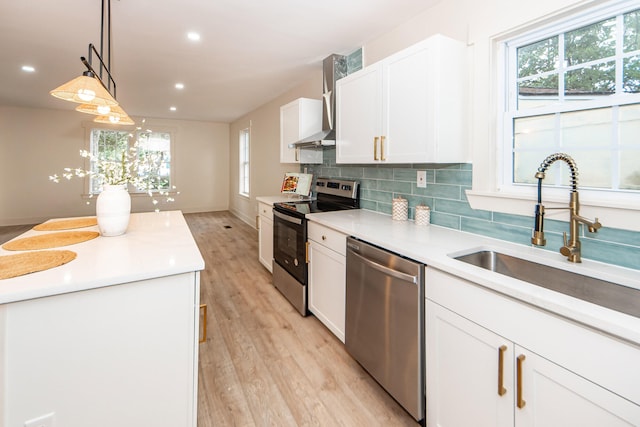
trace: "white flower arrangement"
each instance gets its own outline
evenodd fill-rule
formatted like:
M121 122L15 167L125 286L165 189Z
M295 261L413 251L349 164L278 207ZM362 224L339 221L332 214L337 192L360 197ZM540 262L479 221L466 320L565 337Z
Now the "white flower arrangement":
M134 145L120 154L120 160L116 161L100 158L86 150L80 150L80 156L89 160L93 170L86 170L82 168L64 168L60 177L56 174L49 176L49 180L58 183L63 179L70 180L74 177L84 178L89 176L98 181L102 185L130 185L137 190L146 192L151 198L154 205L159 203L156 197L164 197L166 202L176 201L167 190L155 189L162 158L159 154L147 152L139 155L138 148L138 141ZM172 191L177 187L173 186ZM89 197L93 197L92 193Z

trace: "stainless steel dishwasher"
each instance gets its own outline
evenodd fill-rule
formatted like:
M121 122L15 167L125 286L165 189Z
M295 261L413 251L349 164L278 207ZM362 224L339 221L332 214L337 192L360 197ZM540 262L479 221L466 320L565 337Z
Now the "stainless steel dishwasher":
M418 421L423 421L425 416L424 359L424 265L359 240L349 237L347 241L346 268L346 314L345 343L347 351L369 372L378 383Z

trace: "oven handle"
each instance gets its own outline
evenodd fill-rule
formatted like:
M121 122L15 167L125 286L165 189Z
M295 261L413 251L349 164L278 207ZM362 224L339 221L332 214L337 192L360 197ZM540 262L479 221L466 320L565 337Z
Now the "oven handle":
M295 224L300 225L302 224L302 219L289 216L290 215L283 214L279 212L274 210L273 213L276 216L281 219Z

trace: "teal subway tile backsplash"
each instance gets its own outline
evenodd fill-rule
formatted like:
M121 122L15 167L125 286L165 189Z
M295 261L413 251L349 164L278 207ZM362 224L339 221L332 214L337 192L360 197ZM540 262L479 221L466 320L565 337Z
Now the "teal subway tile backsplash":
M465 190L472 187L472 165L468 164L344 165L335 163L335 147L323 149L324 163L320 165L301 165L301 169L318 176L355 179L360 182L360 207L365 209L391 215L392 198L400 196L407 199L409 204L409 218L414 219L416 205L425 204L431 208L431 224L529 246L533 227L533 202L531 210L532 217L471 209L466 198ZM590 233L582 226L580 231L583 258L640 270L640 232L616 229L604 223L602 228L596 233ZM567 222L546 217L545 228L546 246L541 249L556 252L562 245L562 233L569 230ZM427 171L427 188L419 188L416 184L417 171Z
M461 217L461 231L477 234L508 241L515 243L526 244L530 241L531 233L531 228L515 227L508 224L504 224L482 219L463 217Z
M472 171L468 170L462 170L458 169L454 170L450 169L443 169L435 171L435 182L441 184L451 184L458 185L471 186L472 182Z

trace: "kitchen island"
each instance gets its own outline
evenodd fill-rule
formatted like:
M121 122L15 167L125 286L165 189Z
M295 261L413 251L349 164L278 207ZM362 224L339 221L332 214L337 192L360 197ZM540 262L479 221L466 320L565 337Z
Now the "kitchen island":
M102 237L61 248L78 253L76 259L60 267L0 281L0 427L18 426L41 417L55 420L55 425L68 427L81 426L192 426L196 426L200 275L205 263L180 211L133 214L126 234L115 237ZM28 237L45 233L31 230L18 238ZM10 251L0 250L0 255L11 255ZM96 226L82 230L98 230Z

